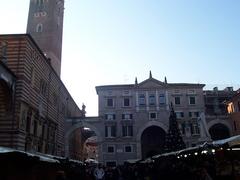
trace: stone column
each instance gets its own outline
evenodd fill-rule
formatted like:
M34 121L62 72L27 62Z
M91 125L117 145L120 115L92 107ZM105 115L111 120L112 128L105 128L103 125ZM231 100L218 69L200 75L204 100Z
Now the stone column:
M201 112L200 115L200 117L198 117L198 122L200 130L200 136L199 141L202 142L203 142L211 140L211 137L208 130L205 116L204 112Z

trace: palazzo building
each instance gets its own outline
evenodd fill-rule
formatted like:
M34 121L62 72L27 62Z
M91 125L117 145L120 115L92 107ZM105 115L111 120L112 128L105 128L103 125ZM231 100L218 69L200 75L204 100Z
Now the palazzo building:
M216 140L223 139L227 138L234 134L234 127L233 122L232 122L227 110L227 102L230 101L236 92L236 91L233 90L233 87L226 87L225 89L221 90L220 90L216 87L212 90L205 90L204 93L205 112L206 116L206 121L208 125L209 129L209 132L211 136L212 140Z
M227 113L226 101L230 99L234 94L233 88L229 87L223 90L213 89L215 90L203 90L205 84L189 83L168 83L166 77L163 82L153 78L150 71L149 78L139 83L136 79L134 84L111 85L96 86L96 91L98 95L98 102L99 116L95 117L78 117L66 119L68 123L67 128L66 150L68 148L68 139L71 133L81 128L87 127L94 131L96 138L96 144L97 160L107 165L114 166L117 164L122 164L126 161L140 159L163 153L165 150L164 146L166 134L168 133L169 127L170 105L172 104L176 114L178 126L186 147L191 147L208 141L222 139L232 136L234 133L233 128L233 124ZM69 156L70 152L65 154Z
M163 82L153 78L151 72L149 78L139 84L136 79L135 84L97 86L96 89L99 101L99 117L103 128L98 128L103 138L100 145L102 160L108 165L121 164L130 159L140 159L164 152L164 144L165 138L169 125L169 118L170 112L169 108L171 103L173 104L177 117L180 130L185 143L189 147L194 146L199 143L200 133L198 119L201 113L205 111L203 92L204 84L176 83L168 83L166 79Z

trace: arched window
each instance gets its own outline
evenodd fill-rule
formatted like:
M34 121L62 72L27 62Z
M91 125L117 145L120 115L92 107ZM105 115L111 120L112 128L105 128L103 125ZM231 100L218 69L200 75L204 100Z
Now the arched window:
M40 22L39 24L37 24L36 28L36 32L42 32L43 30L43 26Z

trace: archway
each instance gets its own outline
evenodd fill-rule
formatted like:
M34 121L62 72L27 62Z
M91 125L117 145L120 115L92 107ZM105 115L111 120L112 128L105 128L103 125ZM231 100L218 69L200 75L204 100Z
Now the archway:
M142 158L145 158L150 157L163 152L164 150L164 143L166 134L164 130L160 127L156 126L151 126L147 128L143 131L143 132L141 136L141 144L142 154Z
M79 127L72 132L69 137L69 158L73 159L77 159L83 161L90 158L93 159L98 159L98 154L97 141L98 143L97 137L95 132L88 127Z
M97 128L98 126L93 125L85 121L87 120L83 119L82 119L78 121L80 122L75 122L75 124L70 126L67 131L65 135L65 156L71 158L82 160L84 160L87 158L85 149L86 145L95 145L97 149L97 153L101 154L100 153L101 150L100 145L102 140L101 136L100 129ZM93 141L91 140L96 139L96 143L92 143ZM97 157L98 159L96 160L101 160L101 157ZM94 138L89 140L90 137L94 137Z
M217 140L224 139L230 137L230 132L227 126L223 124L219 123L217 124L216 124L212 126L209 128L209 132L211 136L212 141L213 140Z

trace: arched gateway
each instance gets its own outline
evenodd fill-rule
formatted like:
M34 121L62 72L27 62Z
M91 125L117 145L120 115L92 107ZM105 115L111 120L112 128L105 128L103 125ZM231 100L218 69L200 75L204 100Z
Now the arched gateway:
M97 138L97 144L99 152L100 153L101 153L101 149L100 147L102 140L101 125L102 127L101 122L98 117L90 117L86 118L75 118L67 119L66 122L65 144L65 156L68 157L70 156L70 141L72 133L73 133L81 128L85 128L84 127L91 129L91 131L93 131ZM98 160L102 161L100 156Z
M212 140L218 140L228 138L230 137L230 132L227 126L223 124L218 123L218 124L213 125L209 130L209 132L211 136Z
M218 140L227 138L231 136L231 133L232 129L231 125L228 120L227 122L225 119L225 121L218 119L214 120L213 120L208 123L208 127L209 127L208 129L212 140Z
M164 145L166 133L165 132L163 129L157 126L151 126L147 128L146 128L142 134L141 139L142 159L143 158L145 158L153 156L157 154L159 154L163 152L164 150Z
M165 136L168 128L163 122L157 121L149 121L143 124L136 129L135 134L136 132L135 138L131 137L119 138L121 135L121 129L116 129L116 133L111 137L106 137L106 127L108 124L100 117L87 117L85 118L77 118L67 119L66 122L65 148L65 154L68 158L70 154L69 150L71 134L78 129L83 127L87 127L94 131L97 138L97 147L99 156L97 160L102 163L107 164L123 164L126 160L131 159L139 159L155 155L163 152L163 145L165 140ZM111 121L111 126L113 126L115 122Z

